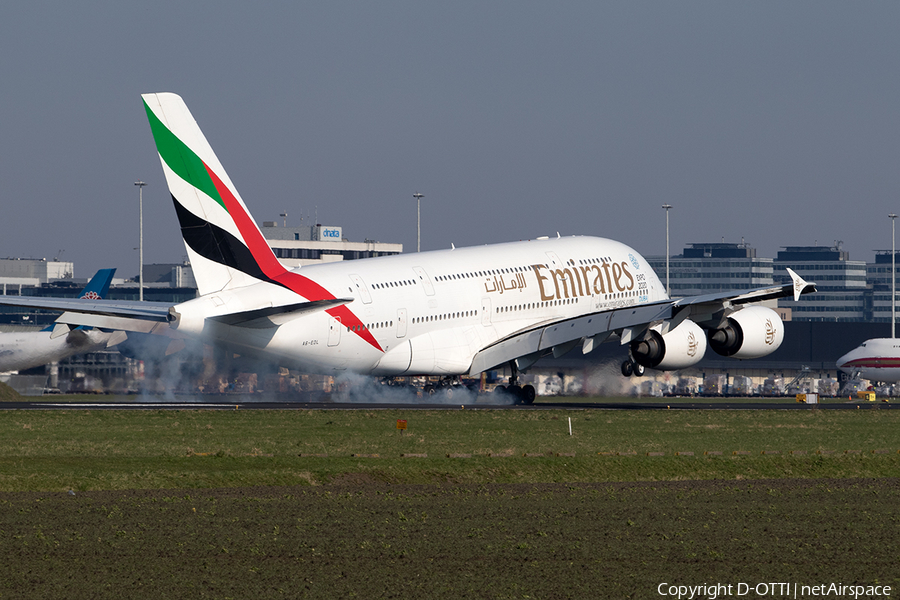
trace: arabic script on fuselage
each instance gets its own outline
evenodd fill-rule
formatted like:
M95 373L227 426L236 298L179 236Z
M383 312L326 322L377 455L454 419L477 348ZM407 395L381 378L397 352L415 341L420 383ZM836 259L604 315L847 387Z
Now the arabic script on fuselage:
M629 291L633 290L637 287L642 290L646 290L646 283L642 274L633 275L627 262L614 262L604 261L599 264L553 268L543 265L532 265L531 267L542 301L548 301ZM484 289L489 293L497 292L501 294L517 290L524 291L527 286L527 280L523 272L506 276L500 275L487 278Z

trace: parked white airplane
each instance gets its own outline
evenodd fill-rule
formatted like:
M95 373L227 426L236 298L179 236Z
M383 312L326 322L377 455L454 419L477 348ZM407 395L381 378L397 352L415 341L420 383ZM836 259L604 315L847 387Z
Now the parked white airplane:
M856 348L839 358L836 363L837 367L854 378L866 379L872 381L887 383L894 383L900 381L900 339L888 338L875 338L866 341Z
M65 310L58 323L170 335L175 351L179 338L196 338L304 371L334 374L349 371L380 376L437 375L450 379L509 364L513 371L510 390L527 401L534 399L533 387L519 388L514 377L546 354L560 356L578 346L586 353L614 334L631 352L622 371L642 373L645 367L677 370L698 363L709 345L720 354L742 358L762 357L777 349L783 338L783 325L774 310L747 304L816 291L792 271L793 284L670 300L656 275L638 251L616 241L594 237L542 238L526 241L324 264L288 270L277 260L184 102L174 93L144 94L143 99L201 297L174 306L157 303L35 301L32 305Z
M0 332L0 372L16 371L28 369L64 359L74 355L95 351L106 347L111 337L110 333L88 328L76 328L71 330L67 327L54 333L51 327L40 331L22 332ZM84 301L105 298L116 269L102 269L96 273L79 295L79 301Z

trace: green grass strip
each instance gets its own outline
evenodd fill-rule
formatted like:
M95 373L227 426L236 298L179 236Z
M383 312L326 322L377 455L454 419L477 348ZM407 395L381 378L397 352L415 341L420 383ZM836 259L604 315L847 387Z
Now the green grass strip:
M351 410L224 411L202 410L168 411L13 411L0 413L0 491L35 491L191 488L324 484L352 474L391 483L460 482L470 484L494 482L517 483L793 478L900 477L900 412L873 410L847 411L578 411L463 410L453 411ZM402 433L395 428L397 419L405 419L409 428ZM573 436L568 434L568 418L572 418Z

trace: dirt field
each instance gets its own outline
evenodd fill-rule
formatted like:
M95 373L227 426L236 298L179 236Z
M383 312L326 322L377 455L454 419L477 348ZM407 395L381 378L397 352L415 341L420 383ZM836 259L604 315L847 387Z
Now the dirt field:
M900 586L896 547L900 523L900 479L828 480L704 481L637 484L385 485L363 474L348 474L328 486L312 487L0 494L0 598L512 598L660 598L657 586L781 582L814 585L833 583L893 586L895 597Z

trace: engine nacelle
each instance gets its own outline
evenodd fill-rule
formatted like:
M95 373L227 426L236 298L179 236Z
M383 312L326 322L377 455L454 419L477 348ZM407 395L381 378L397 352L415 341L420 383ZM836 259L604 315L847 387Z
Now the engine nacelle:
M633 360L644 367L662 370L675 370L689 367L699 362L704 356L707 346L707 340L701 328L695 323L689 320L685 320L679 326L665 334L660 334L656 329L651 329L645 339L631 342L630 348Z
M708 332L709 345L717 354L742 359L751 359L763 357L773 352L781 345L784 335L784 325L775 310L759 306L750 306L733 313L723 327Z

